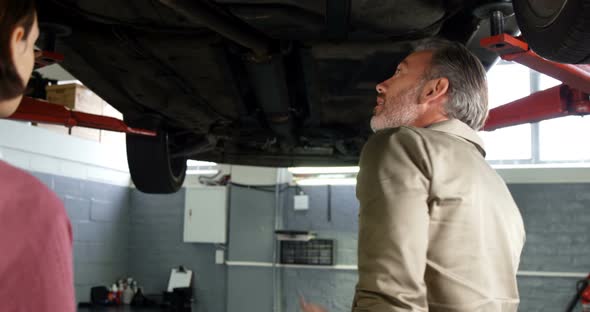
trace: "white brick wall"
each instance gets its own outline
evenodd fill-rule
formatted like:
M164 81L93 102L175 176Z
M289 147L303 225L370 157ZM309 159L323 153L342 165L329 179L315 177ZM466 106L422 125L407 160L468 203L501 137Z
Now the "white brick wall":
M41 128L31 126L27 123L4 120L0 120L0 158L8 163L26 170L39 172L80 179L124 186L130 186L130 178L126 158L126 152L124 144L120 146L110 146L87 140L57 133Z

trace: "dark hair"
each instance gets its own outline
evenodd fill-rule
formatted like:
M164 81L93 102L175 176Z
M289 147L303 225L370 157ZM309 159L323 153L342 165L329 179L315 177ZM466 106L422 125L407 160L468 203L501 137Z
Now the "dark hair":
M486 75L485 69L477 57L468 50L462 44L441 39L431 39L420 42L414 51L423 51L427 50L433 52L430 68L425 75L426 80L434 79L442 77L446 77L449 81L448 101L445 105L445 109L449 118L458 119L465 123L475 130L479 130L484 125L488 112L488 99Z
M19 26L24 28L24 39L28 38L36 17L35 0L0 0L0 100L5 100L14 98L22 94L25 90L26 84L19 75L13 62L10 42L13 31Z

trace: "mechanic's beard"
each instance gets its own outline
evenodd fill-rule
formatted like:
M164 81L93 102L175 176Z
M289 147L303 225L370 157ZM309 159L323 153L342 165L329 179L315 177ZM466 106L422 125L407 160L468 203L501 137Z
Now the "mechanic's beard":
M370 125L374 133L375 132L385 129L401 127L402 126L408 126L414 123L417 119L419 115L418 97L418 93L421 87L420 85L401 92L395 97L390 99L386 99L383 110L380 114L371 118Z

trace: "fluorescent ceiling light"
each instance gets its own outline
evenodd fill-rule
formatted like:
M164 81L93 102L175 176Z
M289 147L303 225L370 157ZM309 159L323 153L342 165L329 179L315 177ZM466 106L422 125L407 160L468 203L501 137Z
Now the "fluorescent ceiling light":
M560 163L524 164L492 164L491 167L495 169L545 169L568 168L590 168L590 163L586 162L571 162L569 163Z
M318 174L318 175L313 177L313 178L322 179L340 179L353 178L355 177L350 175L350 174L339 173L337 174ZM304 177L303 179L305 179Z
M61 80L57 82L57 85L74 84L82 85L83 87L83 83L81 81L77 80Z
M360 167L356 166L350 166L348 167L294 167L288 168L288 171L295 175L300 174L316 174L329 173L327 174L334 173L358 173Z
M297 179L296 184L304 186L307 185L356 185L356 179L354 178L328 179L330 178L310 178L308 179L304 179L298 180Z
M200 166L217 166L217 163L212 162L202 161L193 160L189 159L188 161L187 159L187 166L191 167Z
M188 175L214 175L219 173L221 171L217 170L209 169L210 170L196 169L190 169L186 171L187 176Z

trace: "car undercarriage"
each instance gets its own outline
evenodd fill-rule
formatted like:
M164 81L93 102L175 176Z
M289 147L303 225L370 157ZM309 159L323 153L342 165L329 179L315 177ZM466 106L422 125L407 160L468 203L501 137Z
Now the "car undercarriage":
M364 0L360 1L227 0L207 1L174 0L126 1L48 0L40 4L39 15L43 41L54 42L52 48L66 56L62 66L122 113L130 126L158 131L160 138L152 142L131 135L126 138L131 173L151 170L156 162L166 162L166 167L158 174L143 173L141 179L155 180L164 173L182 180L186 158L225 163L276 167L356 165L363 144L371 133L369 122L375 102L375 84L390 76L399 62L423 39L438 37L464 43L489 69L497 60L497 55L479 46L479 39L490 35L490 15L500 12L504 32L515 35L519 32L511 1Z

